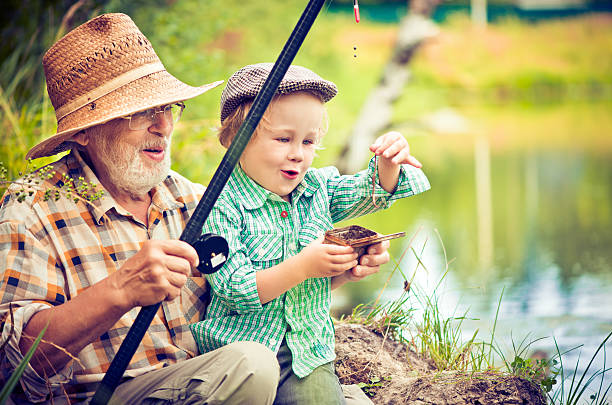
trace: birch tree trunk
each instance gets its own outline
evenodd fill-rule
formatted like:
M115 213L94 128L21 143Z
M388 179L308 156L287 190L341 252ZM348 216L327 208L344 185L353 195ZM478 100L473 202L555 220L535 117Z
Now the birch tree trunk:
M359 115L336 164L341 173L354 173L360 169L369 156L369 145L384 131L390 127L394 101L401 95L407 81L410 77L410 72L407 66L417 48L427 39L437 35L439 31L437 26L428 16L440 0L423 0L410 2L410 11L400 22L397 39L391 59L387 63L378 84L367 97Z

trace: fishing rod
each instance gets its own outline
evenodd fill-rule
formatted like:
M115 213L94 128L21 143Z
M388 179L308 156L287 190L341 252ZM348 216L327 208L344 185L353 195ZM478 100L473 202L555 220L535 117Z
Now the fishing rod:
M209 234L202 237L201 230L213 206L239 160L242 153L269 104L322 7L325 0L310 0L276 61L261 90L254 100L253 105L224 156L204 194L188 222L179 239L193 245L200 257L200 268L206 273L211 273L220 268L225 260L215 259L219 257L217 250L225 250L227 245L219 236ZM161 304L161 303L143 307L117 352L90 403L94 405L106 405L110 399Z

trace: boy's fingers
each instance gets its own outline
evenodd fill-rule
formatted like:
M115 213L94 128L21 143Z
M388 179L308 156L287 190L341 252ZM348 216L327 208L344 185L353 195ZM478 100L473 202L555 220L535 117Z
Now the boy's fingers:
M350 253L342 254L338 254L332 255L330 259L332 263L336 264L341 263L355 262L355 266L357 263L358 254L356 252L352 252Z
M400 142L394 142L387 148L384 151L382 155L383 157L388 158L392 157L404 152L409 155L409 147L407 144Z
M409 154L407 161L408 159L407 163L417 168L421 168L422 166L422 165L414 156L410 155Z
M352 254L354 253L354 249L352 247L348 246L336 245L332 244L328 244L326 245L327 251L328 253L335 256L337 255Z
M351 271L353 276L358 279L361 279L365 277L378 272L380 268L381 267L372 267L359 265L354 267Z
M400 134L393 132L389 132L377 138L375 142L370 146L370 150L376 154L379 155L387 149L389 145L391 145L395 140L395 134Z

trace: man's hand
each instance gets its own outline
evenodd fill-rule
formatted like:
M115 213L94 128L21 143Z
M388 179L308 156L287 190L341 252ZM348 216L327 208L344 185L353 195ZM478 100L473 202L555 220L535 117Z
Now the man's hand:
M387 263L390 259L388 249L390 245L390 241L383 241L369 246L366 253L360 259L358 265L333 278L331 288L334 289L350 281L359 281L368 276L377 273L380 269L380 265Z
M118 296L118 304L128 310L134 307L152 305L165 300L170 301L178 296L182 287L185 283L192 267L196 267L198 263L198 257L194 248L186 242L175 240L149 240L144 243L140 251L125 262L118 271L109 276L109 281Z

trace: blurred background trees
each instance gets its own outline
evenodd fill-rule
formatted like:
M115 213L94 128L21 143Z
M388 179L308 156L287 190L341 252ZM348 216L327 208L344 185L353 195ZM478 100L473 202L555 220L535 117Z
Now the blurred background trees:
M399 269L391 278L382 299L395 299L403 289L403 276L437 280L446 267L445 260L454 259L447 277L450 292L442 300L451 312L470 308L470 315L482 321L465 321L466 332L470 337L475 329L487 330L502 287L506 287L497 327L499 336L510 336L510 330L529 331L536 337L554 335L562 349L584 343L586 359L612 327L612 315L600 309L612 307L612 231L612 4L606 0L490 0L486 2L487 26L473 23L469 1L393 1L359 0L362 20L356 25L352 15L352 0L328 0L294 62L308 67L339 85L340 94L328 104L330 127L314 165L336 164L361 116L379 117L376 109L367 107L366 99L379 86L398 43L400 20L410 12L426 15L437 31L412 50L401 72L406 80L389 82L395 94L385 125L375 131L397 130L405 134L431 182L432 190L420 196L399 202L391 209L353 222L386 233L405 231L416 238L394 241L391 251ZM0 29L0 158L12 179L25 169L24 155L30 147L56 130L55 117L45 91L41 60L43 52L66 31L102 12L128 12L152 43L169 72L189 84L196 85L227 78L245 64L275 60L306 4L306 0L146 0L4 1ZM173 169L194 180L207 184L224 152L216 140L220 88L189 101L173 137ZM376 276L336 292L334 312L339 315L376 296L393 270L393 262ZM412 252L418 252L427 270L415 261ZM359 168L366 162L354 161Z

